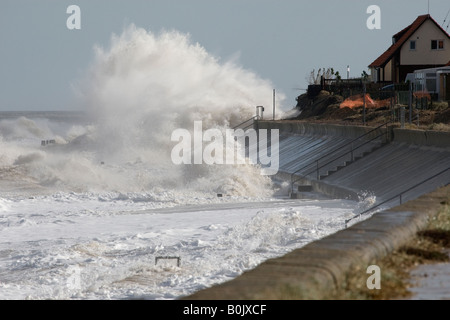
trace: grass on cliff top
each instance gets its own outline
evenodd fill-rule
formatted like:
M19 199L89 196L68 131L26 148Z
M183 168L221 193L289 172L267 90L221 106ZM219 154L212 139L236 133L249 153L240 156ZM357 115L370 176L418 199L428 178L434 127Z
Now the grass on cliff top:
M408 289L410 285L410 273L412 269L422 264L428 264L444 262L449 262L449 255L444 251L450 247L450 196L447 202L443 203L441 209L437 215L431 219L427 227L415 236L408 245L402 247L380 260L374 263L380 267L381 273L381 289L368 289L366 283L369 276L364 268L355 268L337 290L330 293L325 299L342 300L399 300L411 297L411 293Z

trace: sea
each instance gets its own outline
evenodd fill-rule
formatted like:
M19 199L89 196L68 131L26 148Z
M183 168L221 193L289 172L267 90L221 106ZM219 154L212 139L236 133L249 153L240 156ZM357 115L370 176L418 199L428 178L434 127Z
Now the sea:
M145 151L132 153L133 157L120 157L130 146L124 146L109 155L96 141L91 122L80 112L0 112L0 300L14 300L69 299L84 300L129 299L173 300L236 277L267 259L279 256L344 228L346 220L361 209L362 203L348 200L322 199L289 199L289 183L264 176L250 164L237 167L200 165L196 168L183 168L164 162L158 167L153 157L147 158Z
M96 48L93 61L72 85L79 108L69 111L0 111L0 300L111 300L122 299L175 300L203 289L233 279L264 261L279 256L344 228L345 221L364 207L364 201L325 199L289 199L290 184L273 176L263 175L257 163L215 164L175 164L172 155L174 145L173 132L192 132L195 122L201 122L204 129L225 130L255 116L255 106L272 106L274 84L239 65L238 61L215 58L187 35L172 30L156 34L130 25L121 35L112 35L109 48ZM283 94L277 93L277 104L283 105ZM281 106L275 116L283 117Z

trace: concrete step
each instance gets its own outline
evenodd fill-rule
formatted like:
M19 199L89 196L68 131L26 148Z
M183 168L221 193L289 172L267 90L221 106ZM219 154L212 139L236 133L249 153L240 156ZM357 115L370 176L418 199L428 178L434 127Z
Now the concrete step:
M291 199L319 200L331 199L330 198L323 194L315 192L298 192L294 193L291 193L290 198Z
M313 186L311 185L299 185L297 189L300 192L312 192L313 190Z
M298 185L296 188L297 191L291 191L289 195L290 198L293 199L298 199L298 195L302 193L309 193L313 192L313 186L311 185ZM295 190L295 188L292 189Z
M346 161L341 165L340 165L333 169L328 171L326 174L320 175L320 180L327 177L334 173L359 160L365 157L381 147L382 145L375 147L368 151L363 152L362 154L355 157L354 158L353 160Z

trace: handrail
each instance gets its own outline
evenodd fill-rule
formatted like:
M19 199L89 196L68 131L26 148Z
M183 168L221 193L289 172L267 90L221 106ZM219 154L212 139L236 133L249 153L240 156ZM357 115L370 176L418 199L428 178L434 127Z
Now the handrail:
M253 123L250 123L250 124L242 128L239 128L245 131L246 129L253 126Z
M236 129L242 125L248 122L249 121L254 120L254 119L259 117L257 116L252 116L252 117L235 126L231 129ZM246 128L250 126L249 124L248 126L244 127Z
M402 196L403 194L412 190L426 182L440 175L449 170L450 170L450 167L449 167L432 176L424 180L405 190L395 196L392 197L376 205L357 214L349 219L345 219L345 227L347 227L347 223L357 217L361 217L362 215L367 213L381 206L382 205L395 199L399 196L400 204L402 204Z
M351 154L356 150L378 138L384 135L386 133L382 133L356 147L351 149L351 150L346 152L339 156L319 166L318 163L319 160L315 160L317 161L317 167L313 170L303 175L306 176L307 176L311 174L315 171L317 170L317 175L319 179L319 170L337 160L349 154ZM293 181L294 183L300 179ZM353 155L352 158L353 160Z
M293 190L293 184L297 181L301 179L301 178L298 179L294 181L293 179L295 174L300 171L316 163L317 163L324 158L329 156L334 153L349 145L351 145L355 142L386 125L394 121L390 120L376 127L362 135L358 137L343 145L336 148L319 158L298 169L291 174L291 187ZM383 135L385 134L383 133L370 140L371 141L378 138ZM316 170L317 170L323 167L324 166L320 167L318 167L313 171L308 173L307 176ZM351 152L360 147L353 149L353 147ZM332 161L339 159L337 158ZM348 152L344 154L346 155Z

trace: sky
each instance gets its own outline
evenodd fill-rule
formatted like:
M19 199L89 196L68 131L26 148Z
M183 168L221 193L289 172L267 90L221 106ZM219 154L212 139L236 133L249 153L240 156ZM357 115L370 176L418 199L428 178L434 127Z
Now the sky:
M281 109L288 110L295 106L297 96L305 92L308 74L314 69L331 67L346 78L348 65L350 77L359 77L363 71L368 72L367 66L389 47L393 35L410 24L420 15L430 13L432 17L448 31L450 2L446 0L344 0L340 1L330 0L307 1L293 0L134 0L127 1L109 0L72 0L68 1L46 0L1 0L0 8L0 111L19 111L78 110L80 102L75 98L74 83L83 76L94 59L94 46L109 47L112 34L120 34L130 23L155 33L165 30L176 30L190 35L191 40L205 48L207 52L220 60L236 59L241 67L272 83L275 90L284 94L286 98ZM69 5L77 5L80 9L80 29L69 29L66 24L73 12L67 13ZM373 13L366 13L370 5L377 5L380 9L380 29L367 28L367 21Z

